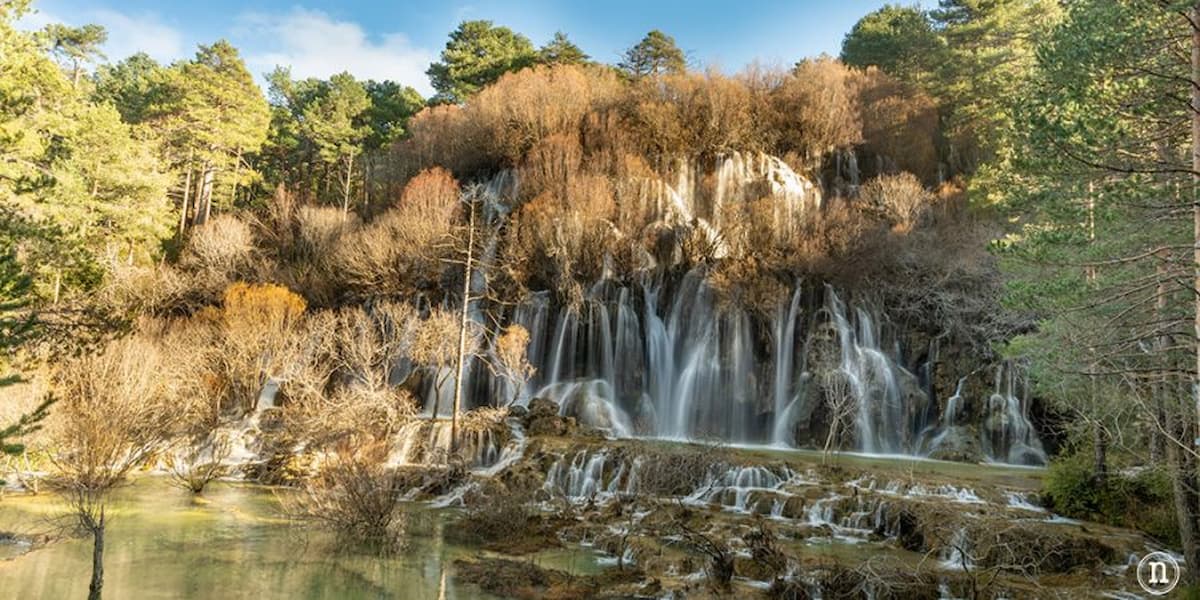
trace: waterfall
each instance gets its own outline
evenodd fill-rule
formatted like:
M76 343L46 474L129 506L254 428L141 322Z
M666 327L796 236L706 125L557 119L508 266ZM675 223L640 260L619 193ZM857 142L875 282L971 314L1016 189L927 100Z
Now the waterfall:
M777 445L788 445L790 436L788 430L790 426L789 418L791 414L790 408L795 399L792 388L792 383L795 372L793 362L796 322L801 299L801 286L797 285L786 312L782 304L776 318L775 330L776 352L775 374L773 395L776 419L771 442Z
M818 294L797 283L766 322L756 322L744 308L722 306L703 269L696 269L675 282L650 278L629 285L607 280L590 287L580 308L556 307L540 294L515 309L514 320L530 330L529 359L538 369L527 396L547 397L559 404L561 413L616 437L638 436L690 440L714 437L732 443L820 446L825 439L808 430L796 439L796 422L812 425L821 397L806 385L817 373L834 371L844 378L851 399L854 448L866 453L915 455L935 449L940 435L956 424L965 402L964 377L940 414L933 405L928 386L902 364L899 343L884 315L869 305L846 301L830 286ZM1003 375L990 401L992 419L985 445L992 460L1038 464L1045 458L1028 417L1028 402L1021 399L1016 375ZM759 335L765 325L770 336Z
M580 301L564 306L547 290L533 292L511 309L498 308L498 321L520 324L531 334L526 356L537 371L520 391L494 377L480 360L466 370L467 408L492 404L495 398L516 398L521 405L538 396L556 401L561 414L613 437L644 437L686 440L713 439L739 444L823 447L830 420L828 379L844 385L852 412L842 441L846 447L866 453L926 455L949 427L969 425L958 421L967 402L962 383L942 411L935 402L928 363L911 372L904 362L906 336L889 321L886 311L844 291L799 281L780 293L771 310L763 311L726 300L711 282L708 265L681 273L650 262L629 273L617 273L609 256L602 278L585 287ZM821 208L821 191L777 158L761 154L730 153L710 163L675 161L665 177L642 177L619 183L620 212L644 217L651 227L698 227L720 243L728 209L745 201L771 198L777 229L786 236L803 213ZM1014 375L997 376L996 394L971 406L987 404L988 423L979 429L981 445L993 461L1044 463L1044 453L1028 418L1029 403ZM476 192L483 201L485 222L495 230L481 237L481 252L489 258L495 251L501 222L512 207L519 180L508 170ZM427 412L436 402L447 415L453 381L439 389L428 383L439 375L428 372L421 388ZM468 314L483 323L485 306L473 301ZM471 288L483 291L482 275L472 275ZM852 155L847 157L850 174L857 169Z
M1029 412L1030 408L1029 387L1024 370L1017 363L1006 361L996 367L994 375L994 392L987 401L986 412L981 430L982 448L988 458L994 461L1022 464L1046 464L1045 450L1030 421Z

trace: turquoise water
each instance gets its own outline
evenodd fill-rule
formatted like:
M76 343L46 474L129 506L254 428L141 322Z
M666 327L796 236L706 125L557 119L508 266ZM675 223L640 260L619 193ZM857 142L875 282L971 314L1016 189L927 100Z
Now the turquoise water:
M116 492L110 505L105 562L104 597L112 600L184 598L209 599L356 599L403 598L441 600L482 600L494 598L475 587L455 582L453 560L475 556L479 551L444 543L442 534L450 514L415 504L408 509L406 549L388 558L334 551L328 534L297 526L282 517L276 492L268 488L235 484L213 484L199 500L159 479L145 478ZM0 544L0 600L86 598L91 566L91 538L62 540L29 552L9 544ZM0 530L29 534L60 532L70 521L64 518L65 506L52 494L27 497L8 497L0 500ZM546 567L584 573L599 570L595 555L584 549L558 549L524 558Z

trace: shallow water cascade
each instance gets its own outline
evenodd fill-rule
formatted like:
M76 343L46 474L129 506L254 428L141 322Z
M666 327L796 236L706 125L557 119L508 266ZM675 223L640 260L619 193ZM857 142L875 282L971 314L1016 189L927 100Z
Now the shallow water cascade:
M872 454L924 455L936 448L964 405L986 406L987 422L970 429L988 460L1042 465L1045 456L1029 418L1028 399L1017 398L1014 376L990 398L964 398L960 392L941 410L929 379L937 348L912 348L907 333L889 321L886 310L854 294L815 282L796 281L781 293L774 311L755 311L723 299L703 266L682 274L652 263L630 273L615 273L611 267L572 304L563 306L550 291L534 291L511 310L472 300L468 316L480 324L491 318L523 326L530 334L527 356L537 373L521 390L494 376L478 359L465 369L466 407L491 405L495 398L514 399L521 405L538 396L555 401L563 414L615 437L648 437L682 440L711 439L734 443L823 448L832 419L847 422L838 446ZM628 181L633 203L621 209L638 211L651 223L702 228L718 246L724 242L722 216L727 206L763 197L771 198L777 228L796 223L796 215L822 209L821 191L778 159L767 155L734 153L709 162L677 161L662 178ZM494 252L500 226L513 207L520 181L513 171L504 171L488 184L471 190L483 200L484 221L493 229L481 241L486 255ZM447 414L452 400L452 377L431 373L422 390L426 413ZM851 416L831 415L829 382L835 380L854 408ZM483 277L478 270L472 275L472 289L483 290Z

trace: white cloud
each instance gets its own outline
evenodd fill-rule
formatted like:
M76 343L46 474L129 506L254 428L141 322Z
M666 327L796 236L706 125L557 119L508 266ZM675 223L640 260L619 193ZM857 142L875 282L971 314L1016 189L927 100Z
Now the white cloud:
M104 26L108 34L108 38L102 49L109 62L117 62L137 52L144 52L161 62L168 62L184 56L183 35L176 29L160 21L156 15L150 13L131 15L108 9L87 10L69 19L43 10L36 10L26 14L16 23L21 29L36 30L52 23L62 23L74 26L94 23Z
M103 25L108 31L108 40L104 47L104 51L110 61L115 62L138 52L144 52L159 61L168 62L183 57L186 52L182 34L172 27L163 23L154 14L129 15L108 9L100 9L89 13L89 21Z
M248 53L246 59L253 71L266 72L278 65L291 67L293 77L301 78L308 77L325 78L346 70L359 79L391 80L414 87L424 95L431 95L432 89L424 72L435 57L435 53L414 46L404 34L394 32L372 40L358 23L335 20L323 12L299 7L284 15L245 14L241 18L242 30L258 44L267 45L263 51Z

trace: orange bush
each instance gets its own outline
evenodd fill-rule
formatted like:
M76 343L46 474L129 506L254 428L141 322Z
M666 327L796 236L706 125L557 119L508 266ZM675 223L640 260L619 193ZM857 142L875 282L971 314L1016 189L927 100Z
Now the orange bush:
M271 284L255 284L240 282L231 285L226 289L223 300L223 319L230 328L242 326L249 328L272 327L284 327L296 323L306 308L306 303L303 298L285 287Z
M407 183L402 193L398 207L401 212L415 219L426 219L436 222L449 222L457 210L461 193L461 189L458 182L449 171L440 167L433 167L420 172Z

